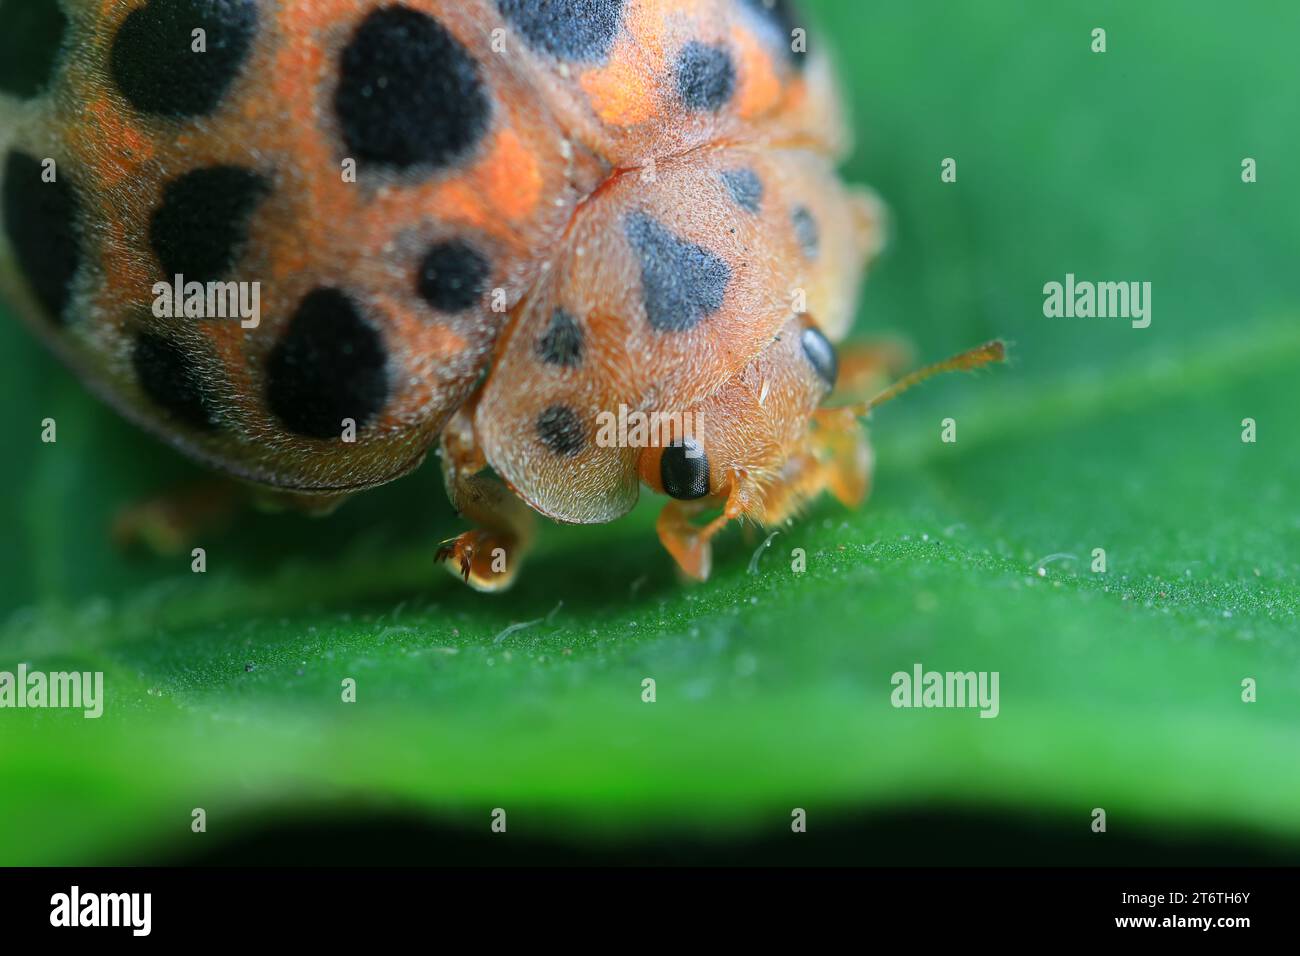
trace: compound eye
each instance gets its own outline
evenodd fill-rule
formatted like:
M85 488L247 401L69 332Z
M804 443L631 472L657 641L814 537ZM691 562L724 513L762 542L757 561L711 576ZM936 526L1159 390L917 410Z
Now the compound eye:
M806 327L801 334L801 344L806 357L817 374L829 387L834 388L838 372L838 361L834 347L822 332L814 327Z
M710 489L708 461L701 443L691 437L664 449L660 461L660 472L661 484L666 494L678 500L692 500L705 497Z

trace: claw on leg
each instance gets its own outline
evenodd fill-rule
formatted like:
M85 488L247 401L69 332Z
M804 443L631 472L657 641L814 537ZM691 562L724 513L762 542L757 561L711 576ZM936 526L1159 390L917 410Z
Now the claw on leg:
M459 570L464 581L468 583L472 566L473 548L472 543L463 540L471 533L466 533L443 541L435 555L435 563L448 563Z
M504 590L513 583L522 551L517 540L512 536L482 529L473 529L445 541L436 553L435 561L443 564L475 590L487 592Z

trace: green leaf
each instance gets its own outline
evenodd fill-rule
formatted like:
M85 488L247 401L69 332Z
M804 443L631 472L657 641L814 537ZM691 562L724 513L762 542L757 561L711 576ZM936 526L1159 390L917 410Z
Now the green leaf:
M103 670L109 703L98 721L65 711L0 710L0 864L49 864L182 856L281 811L395 807L485 832L492 808L508 810L511 831L581 843L687 831L740 838L787 832L794 806L821 829L860 812L940 803L1007 815L1033 811L1086 833L1094 807L1106 808L1110 833L1222 833L1300 848L1300 680L1295 378L1300 356L1294 241L1300 195L1288 178L1300 141L1292 110L1300 83L1288 45L1300 22L1293 8L1256 18L1170 4L1093 4L1085 11L1000 5L861 4L819 3L819 35L836 44L860 135L847 175L875 186L893 209L893 243L869 282L858 333L901 332L933 359L999 334L1015 342L1011 366L937 382L878 412L871 428L878 458L873 497L856 513L824 500L757 554L764 535L728 531L707 585L681 584L653 535L654 502L609 527L547 527L515 590L497 598L471 593L431 564L436 542L456 531L434 467L353 501L328 520L256 515L207 545L209 572L192 575L188 562L115 552L106 532L117 509L200 473L107 412L7 317L0 327L3 539L0 543L0 669ZM1153 282L1153 323L1043 317L1043 285L1070 272L1082 279ZM919 664L938 671L998 671L1000 713L891 707L891 676ZM1090 30L1107 27L1109 52L1089 53ZM58 443L39 442L40 420L58 419ZM1242 157L1259 160L1259 182L1240 182ZM942 158L958 159L958 182L939 181ZM190 833L194 807L207 810L208 835ZM958 421L958 441L940 441L940 420ZM1258 422L1258 442L1240 440L1245 417ZM1257 681L1258 702L1242 702L1242 679ZM1091 571L1093 548L1105 548L1107 572ZM791 571L793 548L806 550L807 572ZM357 702L341 702L343 679L356 680ZM645 677L656 680L656 702L641 701Z

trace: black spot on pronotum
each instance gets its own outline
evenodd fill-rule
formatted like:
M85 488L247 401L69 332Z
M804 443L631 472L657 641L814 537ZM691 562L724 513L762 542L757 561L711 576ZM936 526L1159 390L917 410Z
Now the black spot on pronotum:
M544 363L565 367L573 367L580 364L583 350L583 331L573 316L561 308L556 308L553 312L548 327L537 343L537 353Z
M819 231L817 223L811 212L805 207L800 206L792 212L792 221L796 238L805 257L809 259L815 259L819 251Z
M424 13L395 4L372 12L360 23L341 55L334 104L348 154L363 162L400 169L423 165L439 168L450 165L469 152L482 138L489 125L491 102L480 75L479 66L466 49L441 23Z
M834 347L822 332L814 327L808 327L802 330L800 341L805 355L818 376L829 386L833 388L836 382L838 373L838 360Z
M216 166L192 171L169 182L163 189L161 201L150 221L150 243L167 278L183 274L187 281L210 282L224 277L236 262L247 239L249 220L260 201L270 190L270 183L256 172L234 166Z
M340 438L344 418L352 418L361 429L384 407L388 393L387 355L379 335L362 317L352 300L337 288L319 288L308 294L301 302L286 330L269 355L266 370L266 395L271 410L290 431L313 438Z
M37 299L53 321L61 323L71 294L71 286L81 262L78 219L79 201L76 188L71 184L66 168L59 165L55 182L43 182L41 161L25 153L11 150L5 162L2 204L5 233L12 247L16 261Z
M730 55L725 49L696 42L688 42L679 54L676 65L676 78L678 93L683 104L691 111L718 111L729 101L735 89L735 69Z
M142 112L177 118L206 115L216 108L246 62L257 25L257 5L255 0L150 0L127 15L114 38L110 54L109 70L116 85L133 107ZM194 51L194 30L205 30L205 52Z
M48 86L67 26L67 20L60 7L52 0L0 0L0 91L24 98L34 97Z
M555 454L571 457L577 455L585 446L585 433L578 415L569 407L561 405L551 405L538 416L536 423L537 434L543 445Z
M132 352L132 364L142 390L158 406L183 423L205 430L215 427L217 420L206 399L201 380L184 348L169 338L144 331L136 336Z
M792 33L802 23L796 15L796 6L793 0L741 0L745 5L757 13L775 35L790 63L798 69L802 70L806 63L806 54L794 49Z
M659 331L688 331L721 307L731 274L730 268L724 260L700 246L675 235L644 212L635 212L625 219L625 232L640 262L643 297L649 323Z
M523 37L530 46L561 59L576 61L594 61L603 59L608 53L622 25L624 0L498 0L498 6L503 16Z
M749 213L757 213L760 209L763 193L763 185L755 171L747 167L724 171L721 177L734 202Z
M695 500L706 496L709 492L709 464L702 445L694 438L688 438L663 450L660 461L660 477L663 490L671 497L681 500Z
M471 245L459 238L436 243L428 250L421 263L417 278L417 293L437 310L448 313L457 313L472 307L480 301L490 273L490 265L487 259Z

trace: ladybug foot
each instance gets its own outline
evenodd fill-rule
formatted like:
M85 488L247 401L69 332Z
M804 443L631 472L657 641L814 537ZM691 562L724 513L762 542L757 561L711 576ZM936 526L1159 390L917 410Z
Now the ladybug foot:
M435 560L476 590L483 592L502 591L513 583L521 556L521 550L513 536L475 528L443 543L436 553Z
M661 543L686 577L702 582L709 578L712 567L712 539L730 519L726 513L704 526L697 526L691 519L708 506L705 502L674 501L667 504L660 513L657 523L657 532Z
M112 526L112 537L119 547L125 549L141 546L161 556L173 556L186 550L206 535L223 531L241 507L244 497L235 483L219 479L198 482L178 488L171 492L124 508L115 516Z
M700 581L708 580L712 567L712 539L730 523L747 514L755 517L762 514L762 489L743 469L736 469L731 477L730 486L722 503L722 513L702 526L696 525L693 519L719 505L719 495L690 501L674 499L661 510L656 527L661 543L687 577Z
M699 533L685 534L665 533L660 531L660 541L674 559L682 573L693 580L706 581L711 573L712 550L710 541Z

